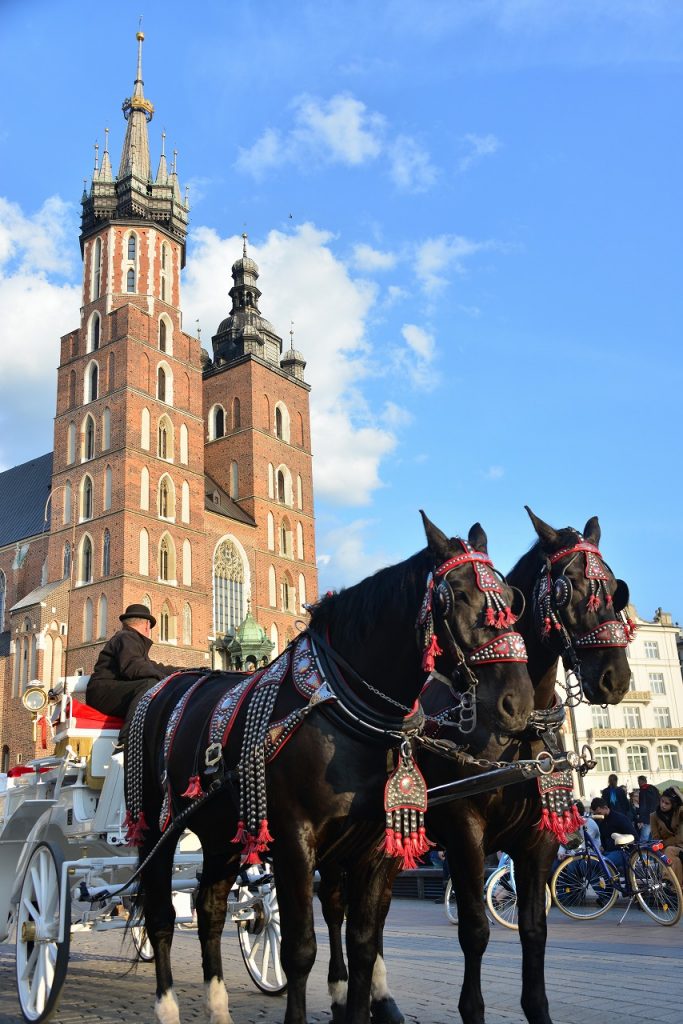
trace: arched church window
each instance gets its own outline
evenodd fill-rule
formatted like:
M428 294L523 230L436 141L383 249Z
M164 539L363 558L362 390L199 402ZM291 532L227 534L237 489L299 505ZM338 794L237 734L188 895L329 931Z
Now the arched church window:
M95 452L95 425L92 416L88 415L85 423L83 456L86 461L94 458Z
M103 548L102 573L103 577L109 577L111 570L111 556L110 552L111 544L111 539L109 530L105 528L103 540Z
M166 323L162 318L159 323L159 348L161 352L166 352L166 340L167 330Z
M135 293L135 274L134 269L130 268L127 273L127 293Z
M219 545L214 556L213 577L214 603L214 629L216 635L232 634L244 619L245 611L245 573L242 558L235 544L230 539L225 539Z
M136 236L133 234L131 234L128 239L128 260L133 262L136 258Z

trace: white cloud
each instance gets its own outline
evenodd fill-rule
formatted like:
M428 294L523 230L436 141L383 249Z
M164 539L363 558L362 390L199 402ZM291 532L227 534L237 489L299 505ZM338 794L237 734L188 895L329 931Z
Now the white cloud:
M407 134L392 135L388 121L382 114L369 110L365 103L348 93L339 93L326 100L308 95L297 97L290 106L293 112L291 126L285 131L267 127L250 147L239 147L235 167L259 179L272 167L294 164L308 171L317 164L339 164L351 167L359 167L384 157L390 178L399 190L414 192L426 191L436 182L437 172L428 152L413 138Z
M436 351L435 337L423 328L413 324L404 324L400 331L406 344L404 348L397 348L393 354L394 366L408 377L413 385L422 390L431 390L436 384L432 366Z
M493 481L501 479L504 475L504 468L498 465L492 465L482 473L484 480Z
M358 243L353 250L353 262L356 268L360 270L369 272L386 270L394 268L397 262L397 257L395 253L382 251L376 249L366 243Z
M402 328L402 335L407 344L420 359L429 363L433 359L435 348L434 336L428 332L414 324L405 324Z
M427 240L418 246L416 256L416 274L426 293L435 293L446 285L447 280L443 272L451 268L461 273L464 271L464 260L481 251L495 247L495 243L487 242L476 242L461 236L442 235Z
M419 145L415 139L401 134L390 147L390 171L392 179L398 188L404 191L415 192L422 192L428 190L435 182L437 178L437 171L432 163L428 152Z
M81 294L81 286L64 283L63 278L74 266L73 251L66 247L65 239L74 237L74 209L57 197L49 198L34 216L26 216L18 206L0 197L0 307L2 314L0 353L0 422L3 436L11 440L12 435L7 426L22 422L22 436L31 436L33 422L37 423L34 448L49 448L53 437L48 433L43 441L37 435L45 429L44 411L54 408L60 336L77 325ZM0 462L12 464L17 462L16 453L0 451ZM59 284L52 279L56 276L63 277Z
M316 495L338 505L368 505L375 490L382 485L380 472L382 460L396 447L396 437L390 425L367 408L360 385L371 373L369 352L365 336L366 322L376 300L376 288L367 282L354 280L330 248L331 234L305 223L293 236L272 230L262 245L249 244L249 253L259 264L262 293L261 311L285 337L291 320L294 324L294 343L307 360L306 379L311 385L311 415ZM241 238L220 238L215 231L201 226L193 231L193 244L186 272L183 301L189 326L200 318L204 347L210 350L210 338L229 311L230 266L241 253Z
M338 589L356 582L369 576L380 568L392 563L393 559L380 551L368 552L366 531L375 524L372 520L360 519L345 524L340 528L328 530L319 530L317 542L321 548L332 553L324 556L325 561L321 566L319 585L321 593L330 588Z
M471 166L483 158L492 155L497 152L501 145L501 143L495 135L489 134L482 136L474 134L466 134L463 140L468 151L460 160L458 166L461 172L468 170Z

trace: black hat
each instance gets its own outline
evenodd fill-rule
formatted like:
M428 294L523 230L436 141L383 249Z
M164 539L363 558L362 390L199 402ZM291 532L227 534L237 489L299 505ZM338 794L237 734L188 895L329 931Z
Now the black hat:
M152 628L156 625L156 619L149 610L145 604L131 604L126 609L119 617L120 621L123 622L128 619L144 619L149 620Z

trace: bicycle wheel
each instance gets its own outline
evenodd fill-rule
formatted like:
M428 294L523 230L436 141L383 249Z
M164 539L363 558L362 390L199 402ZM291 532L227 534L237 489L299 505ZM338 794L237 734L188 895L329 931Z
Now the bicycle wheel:
M629 876L631 885L643 910L658 923L667 926L675 925L681 917L683 898L680 885L671 868L665 864L654 852L648 849L635 849L629 861Z
M594 919L600 917L613 907L618 895L618 873L610 862L605 862L610 876L606 877L601 861L595 856L582 853L568 857L558 866L551 880L551 890L553 899L560 910L573 919Z
M517 929L517 895L509 867L505 866L494 871L487 881L485 889L487 907L492 916L499 924L511 929Z
M444 899L444 907L447 918L452 924L457 925L458 923L458 917L457 904L451 880L449 879L447 883Z

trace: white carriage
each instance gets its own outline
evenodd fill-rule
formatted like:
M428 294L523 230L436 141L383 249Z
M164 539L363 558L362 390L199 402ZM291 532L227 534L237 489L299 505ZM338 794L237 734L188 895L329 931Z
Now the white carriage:
M66 679L57 697L50 704L42 686L30 686L24 694L24 704L34 715L34 726L54 731L55 754L20 765L0 780L0 942L15 934L17 989L23 1020L35 1023L47 1020L56 1008L66 976L71 935L77 931L123 928L128 924L132 940L142 960L154 956L145 938L144 922L127 922L135 886L117 893L134 873L139 858L126 842L123 754L113 752L121 723L84 705L85 676ZM268 866L256 865L243 868L228 900L228 915L237 925L241 952L252 980L266 994L278 994L286 988L280 964L280 929L276 892ZM192 898L201 866L201 852L188 832L181 839L175 858L173 886L177 925L193 926Z

